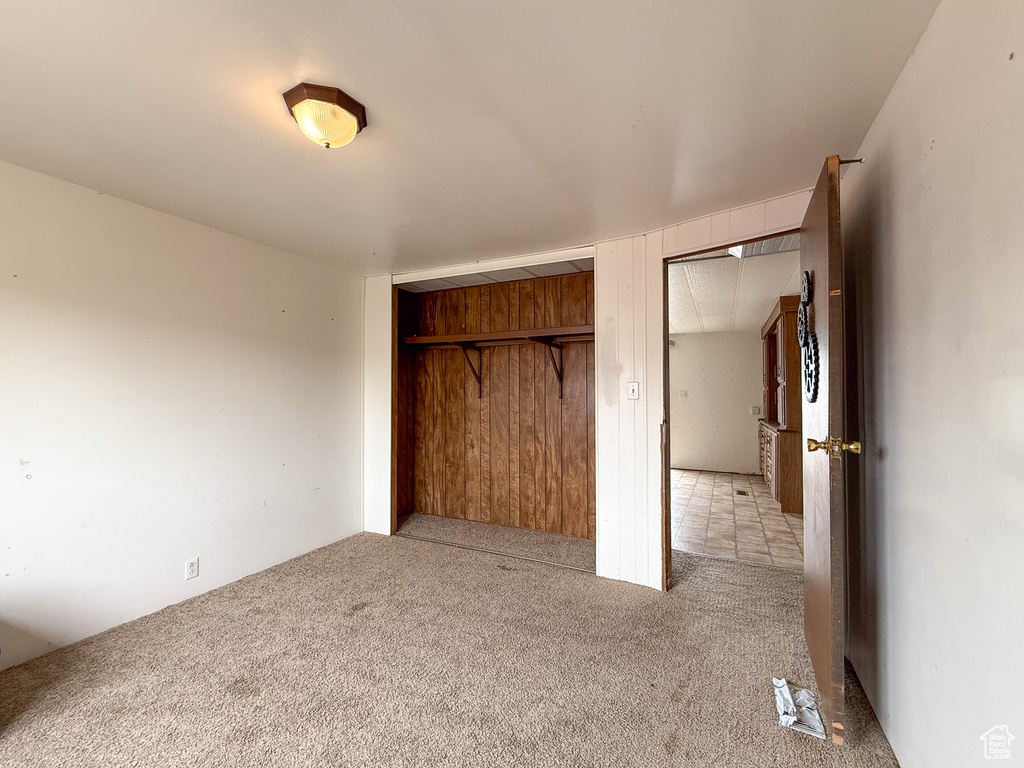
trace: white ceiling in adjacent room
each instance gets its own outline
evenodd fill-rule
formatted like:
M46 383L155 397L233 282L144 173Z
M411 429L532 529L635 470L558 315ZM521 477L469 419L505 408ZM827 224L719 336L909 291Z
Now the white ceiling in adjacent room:
M669 307L669 332L673 334L753 330L759 330L780 296L800 294L799 250L767 255L740 258L724 257L669 264L668 271Z
M393 0L385 3L350 0L98 0L90 2L0 0L0 159L294 253L374 271L400 271L550 250L636 233L812 186L826 154L855 152L937 6L938 0L824 2L820 0L616 1L568 0ZM367 127L346 147L326 150L305 139L289 113L281 94L303 81L339 87L367 107Z

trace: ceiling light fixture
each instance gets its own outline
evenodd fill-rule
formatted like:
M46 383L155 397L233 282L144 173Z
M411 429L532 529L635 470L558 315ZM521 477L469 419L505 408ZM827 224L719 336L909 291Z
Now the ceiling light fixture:
M302 131L309 139L326 148L339 147L350 143L358 132L366 127L366 111L364 106L337 88L306 83L301 83L282 95L293 117Z

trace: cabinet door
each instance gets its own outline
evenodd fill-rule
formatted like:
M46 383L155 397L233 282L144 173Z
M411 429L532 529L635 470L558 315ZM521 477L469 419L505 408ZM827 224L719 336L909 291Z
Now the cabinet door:
M766 455L766 430L762 423L759 427L759 465L762 477L765 475Z
M764 409L763 414L766 421L773 423L778 421L777 383L778 369L778 362L777 355L778 347L777 334L772 330L763 339L763 387Z
M784 313L779 318L776 328L775 338L777 343L776 352L776 371L773 384L776 388L776 395L777 419L781 429L785 429L787 425L787 384L786 347L785 343L788 319Z
M772 369L772 363L771 359L773 356L770 351L772 347L770 336L762 339L762 344L763 362L762 366L763 372L762 382L763 398L763 407L762 412L766 419L770 419L770 415L771 397L769 393L769 389L772 385L770 377Z
M783 429L800 430L802 421L801 416L802 391L801 370L801 353L797 336L796 312L787 311L780 317L778 337L779 396L779 422Z

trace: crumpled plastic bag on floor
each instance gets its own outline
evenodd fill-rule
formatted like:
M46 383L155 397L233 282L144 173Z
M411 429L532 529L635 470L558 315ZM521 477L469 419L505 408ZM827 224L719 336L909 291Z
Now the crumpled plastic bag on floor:
M773 685L780 726L794 730L824 740L826 736L824 728L813 693L806 689L792 687L785 678L772 678Z

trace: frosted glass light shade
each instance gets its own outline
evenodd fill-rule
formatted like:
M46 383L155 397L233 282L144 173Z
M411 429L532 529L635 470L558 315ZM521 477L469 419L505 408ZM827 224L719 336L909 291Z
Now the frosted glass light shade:
M344 146L352 141L358 131L358 122L355 116L336 104L311 99L307 99L293 106L292 112L302 132L311 140L327 148Z
M340 147L349 143L366 125L366 111L364 106L337 88L306 83L301 83L282 95L298 126L309 139L326 148Z

